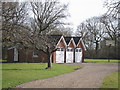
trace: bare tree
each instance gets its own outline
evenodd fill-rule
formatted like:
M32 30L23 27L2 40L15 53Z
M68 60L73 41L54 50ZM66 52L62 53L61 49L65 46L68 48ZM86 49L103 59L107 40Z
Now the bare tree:
M15 46L17 47L19 46L23 46L21 45L23 44L19 45L22 40L21 38L20 40L20 36L24 35L22 34L23 35L18 34L21 33L22 29L24 33L24 30L22 28L27 16L26 2L21 3L17 2L1 2L2 10L2 14L1 12L2 18L1 22L2 24L2 30L1 28L2 32L2 44L3 54L3 58L7 55L3 52L6 52L7 48ZM18 38L19 36L19 40Z
M68 14L67 11L67 7L68 5L61 4L61 3L54 0L52 1L45 0L45 2L31 2L31 5L32 11L34 15L33 24L32 22L33 27L32 25L33 30L32 28L33 37L38 37L36 38L32 38L34 42L35 47L38 48L39 51L40 49L46 52L47 53L49 58L48 59L48 68L51 68L51 58L52 52L54 52L56 50L55 45L56 45L54 39L50 39L52 38L48 35L45 35L50 33L47 33L53 29L57 28L59 25L64 24L66 23L62 22L64 21L62 20L66 18Z
M95 48L95 52L97 56L98 53L99 45L100 42L103 38L105 34L104 27L103 29L103 25L100 21L100 18L98 17L94 17L92 18L91 18L87 20L79 25L77 30L83 38L85 42L87 48L88 46L88 50L89 48L90 50ZM89 53L89 49L88 51Z
M90 33L93 37L93 42L95 45L95 51L97 52L95 52L97 56L99 45L99 43L103 38L105 34L104 27L103 29L103 25L104 24L100 23L100 19L98 17L94 17L91 19L86 21L87 23L86 28L87 26L88 33Z
M17 43L16 41L18 36L16 35L19 33L20 29L25 21L26 18L25 17L27 16L27 12L25 7L26 3L12 2L2 2L2 30L3 34L2 35L3 47L8 47L15 46L16 42Z
M36 27L36 31L37 29L40 34L43 30L44 31L54 29L56 27L61 24L64 24L63 19L65 19L68 14L69 13L65 13L67 12L67 6L69 5L64 5L59 2L54 0L52 1L45 0L45 2L31 2L32 11L34 14L35 23Z
M113 41L114 39L116 43L116 38L117 40L119 30L118 29L118 23L117 19L112 17L113 16L106 17L108 16L102 16L100 21L101 21L102 24L103 22L106 32Z
M104 6L108 8L108 11L106 13L107 16L111 15L110 16L112 15L112 17L117 18L119 17L120 9L120 1L118 0L106 0L104 4Z

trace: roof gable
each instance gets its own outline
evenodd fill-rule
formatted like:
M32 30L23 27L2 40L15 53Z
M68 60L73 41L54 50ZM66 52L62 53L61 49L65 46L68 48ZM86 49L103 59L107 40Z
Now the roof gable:
M76 45L76 47L78 43L81 38L82 37L73 37L74 41Z
M72 42L73 47L76 47L76 45L73 38L72 37L68 45L69 46L70 46Z
M62 35L57 44L57 47L61 42L62 40L63 42L65 47L67 47L67 45L63 36Z
M68 45L71 39L71 37L64 37L67 45Z
M86 48L84 43L82 39L83 38L81 38L78 43L77 46L80 44L82 44L82 45L85 51L86 49Z
M56 46L57 44L61 38L63 36L61 35L51 35L52 39L55 39Z

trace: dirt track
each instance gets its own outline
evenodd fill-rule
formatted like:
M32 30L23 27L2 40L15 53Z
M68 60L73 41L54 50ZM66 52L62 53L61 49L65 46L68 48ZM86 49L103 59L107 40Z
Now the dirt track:
M84 67L81 69L76 70L76 71L71 73L58 76L46 79L33 81L19 85L16 87L23 88L99 88L102 82L104 77L109 74L113 72L118 71L118 63L84 63L80 64L71 64L74 65L79 65Z

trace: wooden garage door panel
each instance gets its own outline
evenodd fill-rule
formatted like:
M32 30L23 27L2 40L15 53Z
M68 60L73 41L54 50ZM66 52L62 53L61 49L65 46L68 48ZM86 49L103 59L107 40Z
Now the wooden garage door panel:
M82 62L82 49L80 48L76 48L75 53L75 62Z
M66 50L66 63L73 63L73 57L74 53L73 55L73 49L69 48Z
M56 63L64 63L64 52L62 51L56 51Z

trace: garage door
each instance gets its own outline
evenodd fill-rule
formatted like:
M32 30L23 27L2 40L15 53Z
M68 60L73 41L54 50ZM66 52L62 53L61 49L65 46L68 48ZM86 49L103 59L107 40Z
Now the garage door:
M64 63L64 48L58 48L56 52L56 63Z
M80 48L76 48L75 51L75 62L82 62L82 49Z
M73 49L72 48L68 48L66 51L66 63L73 63L73 57L74 53L73 55Z

